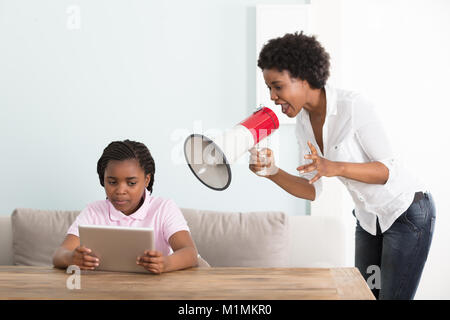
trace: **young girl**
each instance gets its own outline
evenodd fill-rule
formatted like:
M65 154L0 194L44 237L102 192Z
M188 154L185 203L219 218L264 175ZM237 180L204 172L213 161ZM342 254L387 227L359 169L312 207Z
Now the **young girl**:
M90 249L80 245L78 230L78 225L101 225L135 227L150 227L154 229L155 235L155 250L147 250L137 257L136 263L151 272L157 274L196 266L198 253L190 234L188 226L182 213L173 201L151 196L154 181L155 163L147 147L139 142L127 140L111 142L104 150L97 164L97 170L99 177L100 183L105 189L107 199L89 204L78 216L67 232L66 238L53 255L53 263L55 267L64 268L74 264L85 270L93 270L102 263L99 259L90 255Z

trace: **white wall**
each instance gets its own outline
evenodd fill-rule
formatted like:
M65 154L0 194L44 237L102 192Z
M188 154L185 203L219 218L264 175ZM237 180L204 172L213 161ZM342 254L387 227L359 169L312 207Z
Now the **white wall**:
M330 47L334 61L335 74L333 79L340 87L365 93L376 105L389 133L393 145L403 163L428 186L436 201L437 217L434 237L428 260L415 299L450 299L450 280L446 275L450 267L450 218L450 201L447 184L450 179L450 173L447 169L450 156L449 144L450 134L449 124L450 104L447 94L450 70L450 2L443 0L422 1L338 0L315 0L311 2L323 12L321 23L317 29L320 40ZM311 209L313 216L315 210L322 210L333 203L341 208L342 216L349 221L349 246L354 239L353 230L354 222L348 218L353 205L347 191L338 183L328 180L326 193L322 203L312 205ZM353 256L348 261L352 262ZM342 200L336 201L336 197Z
M84 0L0 0L0 135L2 142L0 150L0 215L10 214L16 207L51 209L82 209L87 203L105 197L96 173L96 162L105 146L113 140L128 138L144 142L149 148L156 161L155 195L174 199L178 206L220 210L281 210L292 215L308 214L307 202L289 195L269 181L258 177L249 171L246 156L234 166L231 187L219 193L206 188L192 175L183 158L181 147L184 138L196 128L199 120L204 131L227 129L245 119L255 108L256 57L255 42L255 5L261 1L253 0L140 1ZM293 126L282 126L273 141L279 142L279 165L294 174L298 157ZM284 1L288 3L304 3L304 1Z
M223 210L282 210L290 214L308 213L308 202L294 198L271 183L248 172L245 158L234 166L232 186L224 192L213 192L198 182L184 163L174 161L183 135L194 130L196 121L202 120L203 130L228 128L246 117L255 105L255 5L271 1L232 0L112 1L0 0L0 136L2 140L0 151L0 215L10 214L16 206L49 209L81 209L89 202L104 197L96 173L96 162L106 144L113 140L129 138L147 143L156 161L155 195L173 198L179 206ZM447 166L449 139L447 85L450 72L450 1L320 0L319 38L339 64L332 63L332 81L344 88L366 92L381 110L393 142L409 167L427 183L436 200L437 218L435 234L428 262L416 298L449 298L450 286L446 273L450 270L449 227L450 202L446 186L450 176ZM274 140L279 142L279 165L294 174L298 157L293 126L282 126ZM322 209L341 207L341 215L349 220L350 239L352 234L351 204L345 189L329 180L329 200ZM76 21L68 19L72 11L66 11L72 4L80 9L80 28L76 28ZM282 3L307 3L299 0Z

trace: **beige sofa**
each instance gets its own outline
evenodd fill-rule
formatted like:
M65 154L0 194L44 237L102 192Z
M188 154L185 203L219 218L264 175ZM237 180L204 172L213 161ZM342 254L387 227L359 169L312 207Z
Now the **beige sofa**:
M326 216L319 217L307 216L288 216L281 212L221 212L181 208L191 230L191 233L200 254L212 267L236 266L251 267L341 267L346 266L345 227L339 219ZM51 211L28 209L17 209L10 215L0 215L0 265L51 265L51 256L64 237L68 227L79 213L79 211Z

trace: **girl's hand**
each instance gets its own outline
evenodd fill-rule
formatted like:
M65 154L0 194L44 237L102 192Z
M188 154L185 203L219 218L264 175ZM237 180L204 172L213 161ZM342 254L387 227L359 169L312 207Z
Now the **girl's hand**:
M263 149L259 151L254 147L249 150L251 154L250 159L249 169L257 175L266 177L268 176L275 175L279 170L275 163L274 155L271 149L267 148L263 148Z
M158 274L165 272L166 268L166 257L160 252L155 250L151 250L149 251L145 251L143 256L141 256L137 257L137 261L136 262L137 264L142 266L147 270L153 273Z
M76 265L80 267L80 269L85 270L94 270L97 266L98 268L99 262L100 262L98 258L91 255L89 254L92 252L91 249L87 248L83 246L79 246L72 252L71 261L70 265Z
M303 157L306 159L310 159L314 161L309 164L300 166L296 169L301 173L311 172L317 169L317 174L308 182L311 184L315 182L323 176L329 177L338 176L338 167L337 163L326 159L319 156L315 147L308 141L308 145L312 153Z

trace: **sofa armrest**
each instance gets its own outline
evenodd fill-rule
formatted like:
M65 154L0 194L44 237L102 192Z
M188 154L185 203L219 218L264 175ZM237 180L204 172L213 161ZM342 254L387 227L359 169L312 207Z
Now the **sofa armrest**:
M348 249L347 244L346 227L343 220L336 217L328 216L289 216L290 240L290 267L320 268L343 267L354 266L348 265L347 261Z
M0 216L0 265L13 265L13 260L12 239L12 230L11 219L10 215L6 216Z

